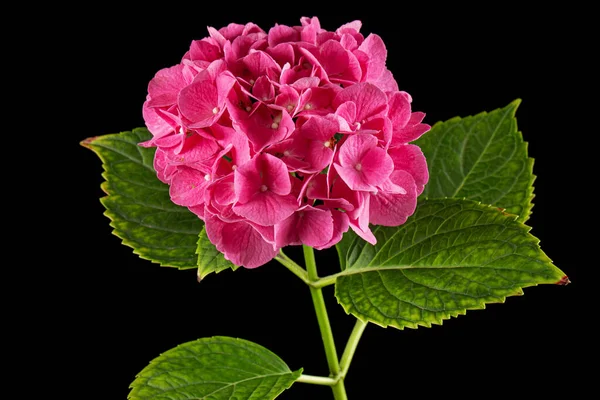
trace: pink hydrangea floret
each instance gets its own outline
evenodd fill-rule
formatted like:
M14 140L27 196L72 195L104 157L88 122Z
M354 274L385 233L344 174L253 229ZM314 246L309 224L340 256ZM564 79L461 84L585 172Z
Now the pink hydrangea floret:
M431 128L423 122L425 113L411 111L412 96L401 90L386 65L387 50L380 36L370 33L366 38L360 33L361 21L353 21L333 31L322 30L318 18L303 17L299 26L275 25L267 32L255 24L231 24L218 30L209 26L207 37L193 41L179 64L158 71L149 84L143 114L146 125L153 137L140 146L156 148L154 167L160 180L168 184L172 201L191 210L204 222L208 239L235 265L253 268L270 262L284 246L307 245L317 249L326 249L338 243L349 228L372 245L377 242L370 225L399 226L415 211L417 199L429 178L426 160L419 147L411 143Z

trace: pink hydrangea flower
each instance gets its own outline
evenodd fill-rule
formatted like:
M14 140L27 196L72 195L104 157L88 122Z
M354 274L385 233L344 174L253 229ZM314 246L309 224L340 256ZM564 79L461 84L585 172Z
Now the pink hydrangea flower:
M383 40L376 34L362 35L360 21L352 21L333 31L323 30L317 17L302 17L298 26L275 25L267 31L253 23L241 24L232 23L220 29L209 27L207 37L193 41L179 64L158 71L150 82L142 112L152 138L139 145L156 148L154 163L158 179L168 184L172 201L189 209L204 221L208 238L225 257L236 265L254 268L269 262L283 247L302 244L323 250L335 245L350 228L369 243L377 243L370 225L399 226L414 212L417 200L429 178L426 160L419 147L411 143L431 128L423 121L425 114L411 110L412 96L402 91L386 66L387 50Z

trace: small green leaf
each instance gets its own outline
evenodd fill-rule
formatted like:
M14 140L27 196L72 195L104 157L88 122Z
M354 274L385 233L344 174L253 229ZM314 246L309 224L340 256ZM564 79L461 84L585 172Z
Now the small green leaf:
M154 149L141 147L137 144L152 137L146 129L138 128L130 131L89 138L81 142L81 145L94 151L102 161L104 170L102 175L105 180L101 186L107 196L100 199L106 210L105 215L111 220L110 225L113 229L113 233L142 258L155 262L161 265L184 269L197 267L197 245L198 235L203 227L202 221L186 208L174 204L170 199L168 186L159 180L153 167Z
M385 327L389 325L402 329L441 324L443 320L465 314L467 310L485 308L485 304L504 302L507 296L523 294L522 288L542 284L567 284L568 280L564 273L554 265L539 246L539 240L529 233L529 227L517 221L516 216L507 214L496 208L466 199L420 200L416 212L405 224L398 227L377 226L372 229L378 241L374 247L349 230L346 246L342 247L345 269L336 276L335 295L346 311L363 320L367 320Z
M228 337L217 336L184 343L166 352L155 359L139 373L132 384L128 400L163 399L167 400L204 399L269 400L275 398L294 383L302 373L302 369L292 372L286 364L276 355L262 346L246 340Z
M218 273L224 270L229 269L237 270L238 266L225 259L224 255L218 251L212 242L208 239L204 226L198 238L198 247L197 251L198 255L198 280L202 280L209 274L213 272Z
M506 209L509 213L518 215L521 222L526 222L531 213L532 205L534 177L533 172L533 159L528 157L527 146L517 128L515 113L521 100L515 100L504 108L464 118L455 117L445 122L437 122L430 131L413 143L421 148L426 157L430 174L430 178L421 197L430 198L466 198Z

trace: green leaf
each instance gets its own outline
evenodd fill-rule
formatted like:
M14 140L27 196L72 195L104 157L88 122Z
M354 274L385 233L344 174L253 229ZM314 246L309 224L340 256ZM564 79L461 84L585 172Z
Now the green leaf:
M166 352L155 359L139 373L131 386L132 390L128 396L129 400L163 399L167 400L204 399L216 400L223 399L248 400L253 399L267 400L273 399L295 382L301 374L302 369L292 372L286 364L276 355L262 346L246 340L228 337L217 336L184 343Z
M213 272L218 273L224 270L229 269L236 270L238 266L225 259L224 255L216 249L216 248L208 238L204 226L200 233L197 244L198 246L198 280L202 280L209 274Z
M534 177L533 172L533 159L528 157L527 146L517 128L515 113L521 100L515 100L506 107L464 118L455 117L445 122L437 122L430 131L413 143L421 147L426 157L430 174L430 179L421 197L430 198L466 198L506 209L509 213L518 215L521 222L526 222L531 213L532 205Z
M399 227L376 226L372 230L378 241L374 247L352 232L347 233L350 244L344 248L345 269L336 276L335 295L345 310L359 318L384 326L393 326L400 329L441 324L443 320L463 314L468 310L485 308L485 303L502 303L507 296L523 294L522 288L543 284L565 284L569 282L564 273L556 267L539 247L539 240L529 233L529 227L517 221L516 216L507 214L497 208L467 199L420 200L415 214Z
M102 175L105 180L100 186L107 195L101 198L101 202L106 208L105 215L111 220L110 225L113 229L113 234L122 239L122 243L134 249L134 253L143 258L162 265L184 269L197 267L197 242L199 233L203 227L202 221L186 208L174 204L170 199L168 186L159 180L153 167L154 149L141 147L137 144L152 137L146 129L138 128L130 131L89 138L81 142L81 145L94 151L102 161L104 170Z

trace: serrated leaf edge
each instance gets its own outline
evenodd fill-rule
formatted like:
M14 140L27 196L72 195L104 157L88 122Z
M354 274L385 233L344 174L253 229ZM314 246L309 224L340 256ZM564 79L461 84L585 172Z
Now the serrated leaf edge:
M420 327L425 327L429 328L433 325L442 325L444 321L463 315L466 315L467 311L473 311L486 309L487 304L500 304L505 303L507 298L511 297L524 295L524 288L540 286L540 283L533 283L515 288L514 292L501 297L480 298L479 304L462 310L456 310L449 312L448 318L441 318L432 322L418 321L415 323L408 323L404 325L389 323L391 324L384 324L362 314L353 311L354 307L350 306L347 307L341 303L338 294L337 279L347 277L345 276L359 275L363 273L384 270L397 270L413 268L415 267L405 266L407 267L379 267L371 269L365 268L355 269L346 267L342 272L335 274L337 275L334 295L337 301L348 315L352 315L365 323L369 322L384 328L390 326L402 330L406 327L413 329ZM518 224L524 228L526 233L530 232L532 228L520 220L518 215L507 213L504 209L477 201L465 198L458 198L445 197L441 198L423 198L419 201L431 200L431 201L452 199L453 200L462 200L474 203L492 209L498 210L509 218L512 218L512 222ZM553 262L541 248L539 238L532 236L534 243L540 251L547 259L548 262L554 265ZM554 283L558 285L566 285L570 283L569 277L565 275L562 279ZM361 238L357 235L353 242ZM420 269L424 269L428 267L417 267Z

